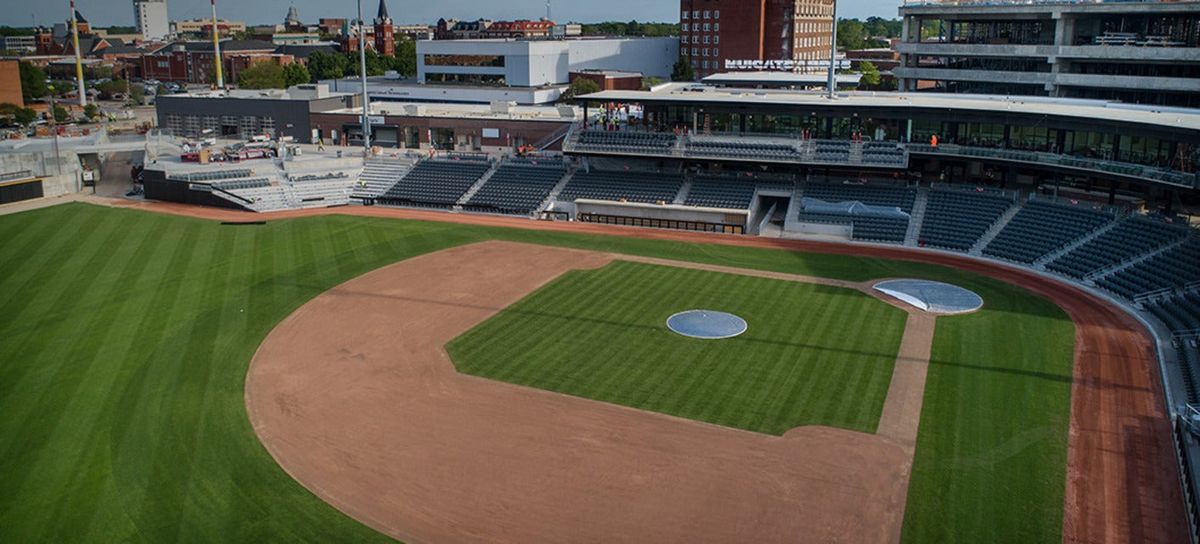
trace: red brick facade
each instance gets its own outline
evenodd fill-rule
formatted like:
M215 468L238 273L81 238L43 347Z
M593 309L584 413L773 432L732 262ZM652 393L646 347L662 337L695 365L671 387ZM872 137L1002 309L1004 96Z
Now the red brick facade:
M828 60L832 26L832 0L681 0L680 15L680 52L690 58L696 73L700 77L722 72L742 70L805 70L805 61L814 63ZM762 64L754 61L794 61Z

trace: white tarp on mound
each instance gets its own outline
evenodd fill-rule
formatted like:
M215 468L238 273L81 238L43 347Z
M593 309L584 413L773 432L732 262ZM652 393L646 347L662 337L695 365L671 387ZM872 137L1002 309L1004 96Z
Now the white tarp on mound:
M926 312L942 315L950 315L974 312L982 307L983 299L972 291L950 284L926 280L902 279L879 282L873 286L876 290L900 300Z

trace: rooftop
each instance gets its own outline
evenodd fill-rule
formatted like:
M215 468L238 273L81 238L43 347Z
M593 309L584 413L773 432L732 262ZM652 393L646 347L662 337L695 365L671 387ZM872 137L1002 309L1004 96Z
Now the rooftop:
M1156 125L1179 129L1200 130L1200 110L1194 109L1139 105L1095 100L1017 96L879 92L841 92L832 101L822 92L789 90L747 89L727 89L692 83L669 83L648 91L604 91L581 97L593 101L709 103L790 106L817 106L917 108L961 109L993 112L1003 110L1020 113Z
M422 102L416 103L394 102L371 102L370 113L374 115L387 115L417 117L471 119L510 120L558 122L574 121L582 117L582 109L572 106L519 106L503 104L431 103ZM322 113L362 115L362 107L355 107L329 111Z

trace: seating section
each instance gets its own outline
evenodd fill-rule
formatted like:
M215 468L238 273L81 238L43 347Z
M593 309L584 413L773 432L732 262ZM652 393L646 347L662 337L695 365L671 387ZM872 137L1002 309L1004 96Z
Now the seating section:
M624 131L608 131L591 130L580 133L577 146L587 150L603 152L643 152L661 154L669 151L675 144L677 139L674 134Z
M1123 221L1113 228L1048 264L1048 269L1078 278L1083 278L1093 272L1099 271L1144 254L1177 240L1188 234L1185 229L1155 219L1137 217Z
M381 196L394 186L405 175L413 168L414 161L406 159L398 160L377 158L365 161L364 168L360 176L359 181L351 197L358 199L373 199Z
M923 245L964 251L970 249L1014 203L1012 198L999 193L958 190L930 190L924 217L918 241Z
M1185 242L1146 260L1097 281L1099 286L1126 298L1131 299L1141 294L1166 288L1177 288L1200 280L1200 236L1194 235Z
M807 183L803 189L803 196L822 200L828 202L846 202L857 201L868 205L896 207L907 213L911 213L917 194L916 189L891 185L874 185L819 183Z
M862 155L862 161L868 164L891 165L900 165L902 166L906 164L904 151L897 143L881 142L867 142L863 144Z
M213 182L211 186L222 190L234 192L238 190L249 189L260 187L266 187L271 185L270 179L265 178L256 178L252 179L237 179L225 181Z
M1176 332L1187 331L1200 331L1200 293L1194 292L1188 292L1157 301L1158 302L1149 306L1150 311L1172 330Z
M1089 207L1060 204L1038 200L1033 200L1026 203L1022 208L984 250L985 255L1031 264L1038 259L1063 247L1113 219L1110 214Z
M253 175L252 169L228 169L227 170L207 171L202 171L187 173L181 173L169 174L167 178L174 181L197 182L232 179L247 178Z
M683 178L679 174L661 173L596 171L581 172L575 173L557 198L561 201L573 201L580 198L615 201L623 201L645 203L673 202L683 185Z
M742 209L748 209L752 202L757 185L753 178L721 176L697 176L694 181L685 201L685 205L719 208Z
M704 140L690 140L687 147L689 154L719 157L728 157L750 159L782 160L789 161L799 160L800 156L796 148L791 145L780 143L729 141L702 139Z
M438 208L450 208L492 167L488 161L431 159L420 162L390 189L379 198L379 202L383 204Z
M820 223L844 225L852 225L852 239L859 240L892 243L903 243L906 235L909 222L908 218L898 218L843 214L815 213L801 211L798 216L799 221L809 223Z
M533 162L525 161L509 162L502 165L470 199L464 208L480 211L513 214L527 214L538 208L566 173L566 168L562 160Z
M834 163L848 163L850 159L850 141L819 140L814 142L815 150L813 160L817 162Z

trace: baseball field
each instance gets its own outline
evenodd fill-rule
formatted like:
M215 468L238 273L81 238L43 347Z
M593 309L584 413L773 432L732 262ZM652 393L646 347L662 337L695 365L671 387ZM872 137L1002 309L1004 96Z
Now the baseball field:
M459 371L483 382L500 382L767 435L770 440L796 427L818 425L867 434L876 432L904 327L905 312L854 290L637 262L652 258L854 282L900 277L936 278L982 294L986 307L972 315L937 318L903 518L903 542L1062 542L1076 327L1061 308L1023 288L968 272L922 263L845 255L339 215L278 220L251 227L76 203L0 217L0 479L0 542L80 541L373 541L407 533L380 520L351 518L355 508L308 490L262 442L247 414L247 371L268 334L309 301L373 270L477 243L500 242L629 257L557 275L503 306L489 306L446 347ZM683 338L664 341L660 322L675 309L714 306L734 309L754 325L746 335L711 348ZM404 392L391 393L402 406Z

